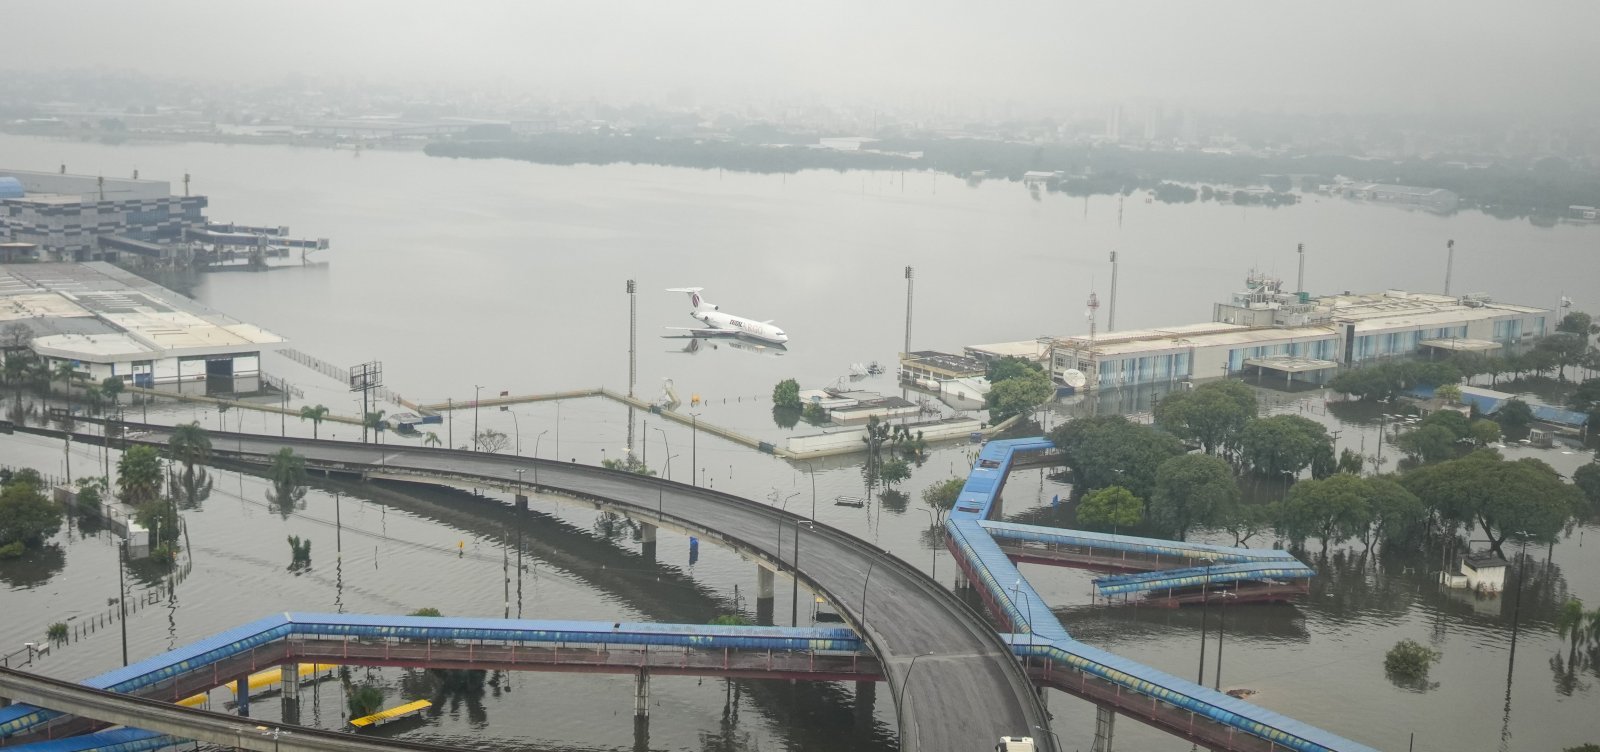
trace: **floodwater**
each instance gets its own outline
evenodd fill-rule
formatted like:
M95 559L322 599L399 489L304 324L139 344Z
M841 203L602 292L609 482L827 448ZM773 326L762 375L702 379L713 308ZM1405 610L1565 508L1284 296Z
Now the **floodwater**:
M186 144L109 146L0 136L0 162L9 166L178 178L190 171L215 220L290 226L298 235L331 237L326 266L207 275L195 293L203 303L286 336L296 348L339 365L381 359L389 388L417 401L627 385L629 277L638 281L638 394L651 399L669 377L681 398L704 397L699 419L778 439L766 402L773 383L790 376L813 388L846 376L850 363L877 360L891 369L904 337L905 264L916 266L915 350L1083 331L1083 302L1092 287L1108 294L1107 250L1121 251L1119 328L1202 321L1253 265L1293 279L1296 242L1307 243L1310 290L1439 289L1445 239L1456 239L1455 289L1548 306L1562 293L1600 309L1600 226L1537 227L1471 213L1447 217L1318 197L1291 208L1145 204L1142 199L1032 197L1017 184L968 185L944 175L822 172L766 176L634 166L560 168L511 162L434 160L419 154ZM663 535L655 563L642 560L625 524L544 498L524 518L486 500L422 489L320 487L286 517L268 507L262 481L223 469L202 508L188 513L194 561L175 598L130 617L130 651L135 660L278 610L408 611L429 605L451 615L498 616L506 612L505 566L521 527L525 546L522 613L529 617L703 621L731 607L753 612L754 565L707 545L691 565L686 539ZM1294 606L1236 607L1227 612L1221 686L1255 689L1254 702L1379 748L1454 749L1558 749L1600 739L1595 668L1566 672L1552 612L1569 593L1600 605L1600 531L1590 524L1550 549L1531 550L1522 594L1482 602L1439 591L1432 583L1440 562L1343 548L1321 562L1311 597ZM942 445L903 487L913 497L909 509L834 507L832 498L862 493L859 465L849 457L796 466L641 414L633 449L680 481L695 466L704 484L809 512L814 479L818 518L878 542L948 582L955 566L930 535L921 489L964 470L970 447ZM649 749L893 749L893 714L879 701L874 723L854 719L851 686L745 683L731 712L722 681L656 679ZM568 749L633 748L631 677L520 674L402 734L429 741ZM93 618L115 593L112 539L73 532L41 560L0 565L0 646L7 653L57 620ZM1199 658L1201 612L1092 607L1086 573L1029 566L1025 571L1078 637L1180 675L1195 675ZM520 438L520 452L594 463L628 449L628 410L597 398L459 413L437 433L455 445L469 444L473 423ZM708 346L690 354L661 327L694 325L678 286L699 286L726 311L778 322L794 340L782 355ZM1325 404L1323 392L1265 393L1271 410L1298 412L1343 428L1339 445L1375 452L1380 411ZM120 663L117 631L100 629L38 662L51 674L86 677ZM1443 651L1427 688L1397 688L1383 676L1382 653L1405 637ZM310 436L309 423L165 404L151 418ZM1051 521L1050 498L1069 489L1032 470L1012 477L1005 509L1015 518ZM341 414L357 411L338 383L272 355L266 367ZM3 440L3 462L63 473L61 445L22 435ZM1056 731L1069 748L1089 746L1094 718L1089 705L1052 692ZM1177 750L1188 746L1128 721L1117 728L1124 749ZM314 540L312 571L289 574L286 535ZM1570 473L1589 453L1519 449ZM329 683L316 719L337 727L343 700ZM374 672L396 701L405 689L403 671ZM1209 615L1206 684L1213 682L1217 609ZM91 448L73 449L76 474L102 461ZM895 392L891 377L863 380L863 388ZM321 435L351 438L350 426L322 424ZM800 593L799 623L811 623L810 594ZM333 490L341 491L342 530L336 535ZM776 621L789 623L788 598L778 597ZM277 713L271 701L254 703L260 717Z

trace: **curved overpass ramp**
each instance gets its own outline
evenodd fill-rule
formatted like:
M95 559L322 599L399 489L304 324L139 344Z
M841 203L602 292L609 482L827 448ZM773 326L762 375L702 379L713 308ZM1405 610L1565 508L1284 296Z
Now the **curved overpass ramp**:
M578 464L456 450L385 446L337 441L212 432L213 456L260 463L287 446L306 459L308 468L347 473L409 473L425 477L466 479L513 491L519 482L623 507L640 520L655 517L672 526L700 531L793 571L837 606L877 654L894 696L903 739L915 749L955 752L992 749L1000 736L1033 736L1043 752L1054 750L1047 715L1026 672L987 620L917 569L862 540L803 517L728 494L650 477ZM128 442L165 445L170 427L129 425ZM799 535L799 562L793 561L795 535ZM908 683L913 659L920 667ZM867 619L862 622L862 603L867 604Z

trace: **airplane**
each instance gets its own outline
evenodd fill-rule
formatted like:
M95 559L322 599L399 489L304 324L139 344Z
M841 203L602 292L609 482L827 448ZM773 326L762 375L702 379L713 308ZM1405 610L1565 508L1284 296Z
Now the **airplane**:
M720 312L718 305L706 301L700 294L703 288L697 287L669 288L666 291L687 293L694 308L689 315L707 325L701 328L677 327L666 327L670 330L689 332L685 335L664 335L671 337L722 337L745 338L778 345L786 343L790 337L770 320L756 321Z

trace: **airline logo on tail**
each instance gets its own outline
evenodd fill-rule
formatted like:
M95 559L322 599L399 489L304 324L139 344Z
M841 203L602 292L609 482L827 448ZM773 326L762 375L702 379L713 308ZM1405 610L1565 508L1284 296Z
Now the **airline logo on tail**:
M758 322L719 312L719 306L706 300L700 294L702 287L686 287L682 288L668 288L668 292L680 292L688 294L693 308L691 316L703 323L706 327L689 330L689 336L701 337L722 336L746 336L776 344L787 342L788 336L770 320Z

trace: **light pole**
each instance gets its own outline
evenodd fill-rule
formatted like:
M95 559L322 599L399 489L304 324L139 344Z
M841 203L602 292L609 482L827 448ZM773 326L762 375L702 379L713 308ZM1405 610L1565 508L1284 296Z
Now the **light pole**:
M667 480L670 480L671 472L671 460L674 456L670 450L670 443L664 429L658 426L656 430L662 435L667 458L665 462L665 475Z
M507 412L512 416L514 424L515 437L514 441L515 445L515 454L520 457L520 423L516 411L508 408Z
M1216 662L1216 668L1214 672L1214 689L1220 692L1220 676L1222 664L1227 602L1229 598L1237 597L1233 592L1221 591L1222 601L1219 626L1219 641Z
M908 718L903 705L906 692L909 686L910 679L915 667L917 661L921 658L936 655L933 651L923 654L919 654L913 657L911 661L901 685L900 691L895 703L900 712L902 719ZM900 734L900 748L904 748L904 741L905 733ZM917 741L916 748L920 748L920 736Z
M1205 661L1205 655L1208 609L1208 590L1212 563L1207 561L1205 578L1202 584L1202 637L1200 649L1199 668L1197 683L1203 686L1203 677Z
M697 420L700 413L690 413L692 421L692 438L691 465L692 485L698 486L697 439Z
M536 460L533 467L534 473L534 482L536 486L538 485L537 478L537 474L538 466L537 462L539 458L539 446L543 436L544 435L549 432L547 428L545 431L541 431L536 438L534 459Z
M473 441L474 451L480 451L479 426L479 414L481 385L474 385L474 405Z
M800 461L800 463L806 465L808 469L808 476L810 476L812 496L811 520L815 522L816 505L815 469L810 461Z
M799 532L801 525L797 520L795 525L794 546L792 558L794 573L791 606L791 627L797 627L798 601L798 582L800 574L799 562L800 550L800 537Z
M864 632L867 627L867 590L873 570L878 562L878 559L874 558L870 563L863 584L861 602L861 627Z
M119 547L118 565L119 575L119 596L118 600L120 613L119 623L121 628L122 648L122 660L125 668L128 664L128 657L126 619L127 615L125 598L126 594L125 577L124 573L127 547L127 541L124 537Z

